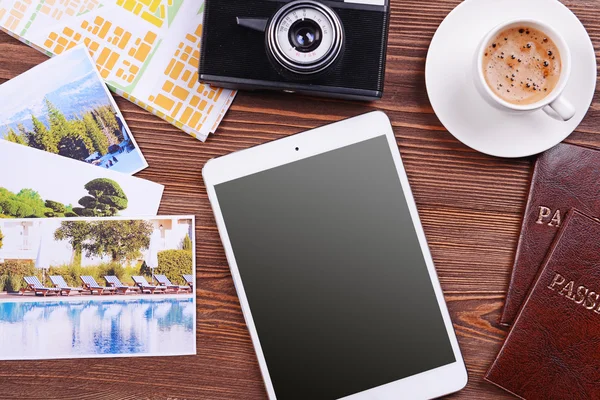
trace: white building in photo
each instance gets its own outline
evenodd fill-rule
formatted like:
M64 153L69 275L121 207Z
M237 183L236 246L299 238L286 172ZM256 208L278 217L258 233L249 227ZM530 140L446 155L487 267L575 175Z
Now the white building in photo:
M14 259L35 260L36 254L41 237L41 228L39 223L32 219L28 220L7 220L0 221L0 229L4 235L2 248L0 250L0 259Z
M2 219L0 223L0 230L4 236L0 253L0 263L4 260L30 260L39 263L40 258L44 259L45 268L51 266L58 266L72 263L74 254L72 246L66 241L54 241L54 232L59 228L62 221L75 219ZM138 261L145 261L152 268L157 266L157 253L164 250L180 249L182 242L187 234L193 239L193 224L191 219L183 218L158 218L146 220L151 223L154 229L151 235L149 248L142 251L143 255ZM82 266L88 266L111 261L109 257L87 257L84 250L82 257Z

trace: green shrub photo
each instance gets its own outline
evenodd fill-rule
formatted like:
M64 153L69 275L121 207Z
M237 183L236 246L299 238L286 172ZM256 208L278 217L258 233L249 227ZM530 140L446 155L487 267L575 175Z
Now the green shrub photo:
M194 274L193 220L179 217L158 217L154 219L115 219L111 218L81 219L24 219L20 220L0 219L0 292L17 293L22 289L23 294L52 295L61 294L74 295L83 293L89 295L118 293L119 294L190 293L190 288L182 275ZM98 179L86 188L92 197L117 205L121 193L104 180ZM106 277L116 277L127 288L118 290L93 289L93 283L83 281L82 276L91 276L99 287L118 286L118 282ZM45 204L58 214L67 210L60 204L50 201L42 202L40 198L36 205ZM57 292L53 290L56 284L75 289ZM133 276L144 276L149 285L134 281ZM167 279L158 281L152 278L155 274L165 275ZM54 276L61 276L67 285L60 283ZM90 209L99 207L90 200ZM28 278L37 277L40 283ZM37 198L30 193L27 198Z
M84 185L89 194L79 199L79 206L66 205L50 199L44 200L39 193L31 189L22 189L18 193L14 193L0 186L0 218L47 218L82 217L97 217L116 216L121 211L126 209L128 205L128 199L125 193L118 183L113 180L105 178L97 178Z
M181 284L185 284L182 275L187 274L193 274L193 254L187 250L166 250L158 253L158 266L155 270L154 274L161 274L166 275L170 279L172 283Z
M2 263L0 263L0 291L17 292L25 286L24 276L41 276L41 271L36 270L35 266L33 261L25 260L6 260Z

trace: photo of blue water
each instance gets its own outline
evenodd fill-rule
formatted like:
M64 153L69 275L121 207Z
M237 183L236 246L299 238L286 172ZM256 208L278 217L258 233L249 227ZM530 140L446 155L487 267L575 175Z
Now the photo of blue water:
M150 355L157 356L166 355L195 354L195 334L194 325L195 309L192 297L184 298L164 298L83 300L15 302L0 302L0 359L24 359L116 356L121 355Z

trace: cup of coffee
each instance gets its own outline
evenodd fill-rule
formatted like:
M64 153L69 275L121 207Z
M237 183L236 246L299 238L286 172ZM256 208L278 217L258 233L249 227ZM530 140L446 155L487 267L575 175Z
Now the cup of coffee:
M477 70L475 74L475 83L479 91L486 100L495 107L515 112L529 112L541 109L566 121L574 117L576 111L572 104L562 95L571 73L571 56L569 48L562 36L549 26L541 22L527 19L508 21L496 27L484 37L476 54L475 64Z

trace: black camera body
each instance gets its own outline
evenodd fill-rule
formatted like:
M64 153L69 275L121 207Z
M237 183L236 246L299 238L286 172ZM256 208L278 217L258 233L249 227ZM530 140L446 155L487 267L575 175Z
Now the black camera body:
M383 96L386 56L390 11L388 0L354 0L350 2L339 0L206 0L199 72L200 81L231 89L261 90L266 89L356 100L376 100Z

